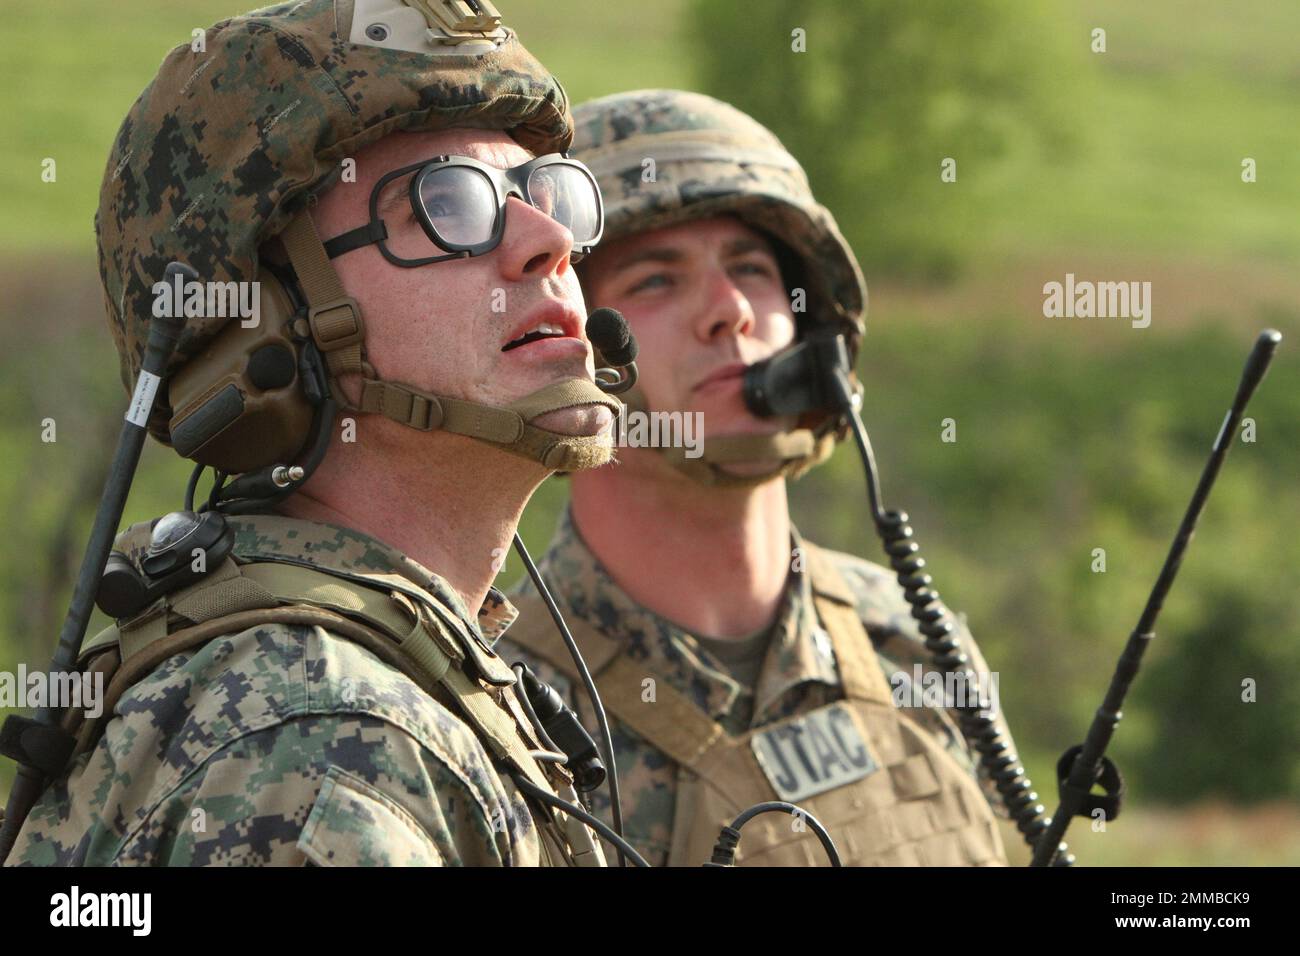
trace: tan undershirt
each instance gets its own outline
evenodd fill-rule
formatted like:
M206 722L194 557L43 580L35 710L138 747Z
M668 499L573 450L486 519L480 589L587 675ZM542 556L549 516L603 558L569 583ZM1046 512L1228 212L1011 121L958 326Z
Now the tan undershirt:
M721 663L732 677L748 690L753 691L763 665L773 628L768 626L753 634L738 638L719 638L695 636L699 645Z

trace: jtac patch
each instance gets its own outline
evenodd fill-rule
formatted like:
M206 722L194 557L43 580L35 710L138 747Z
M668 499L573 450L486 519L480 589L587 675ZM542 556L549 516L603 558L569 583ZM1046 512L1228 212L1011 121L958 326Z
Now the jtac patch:
M878 769L847 706L836 703L754 732L751 746L764 773L782 800L792 802L833 789L862 778Z

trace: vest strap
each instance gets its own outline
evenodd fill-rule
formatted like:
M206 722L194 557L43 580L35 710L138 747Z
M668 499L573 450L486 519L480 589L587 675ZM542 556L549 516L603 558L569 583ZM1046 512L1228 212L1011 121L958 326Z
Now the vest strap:
M619 643L603 635L587 620L574 615L565 619L583 651L594 680L598 682L607 711L680 764L693 769L708 751L726 735L722 727L704 712L687 696L628 657ZM581 678L540 596L531 593L513 599L521 614L506 634L511 641L540 657L576 684ZM655 680L654 701L642 700L643 682L648 677Z
M881 669L870 638L858 613L853 593L827 553L805 541L804 546L817 614L832 643L846 698L885 704L893 703L890 687Z
M481 732L493 753L543 789L555 790L530 754L526 737L533 729L518 722L480 683L461 668L467 653L458 636L415 595L389 589L383 576L364 584L316 569L279 562L259 562L241 565L228 558L221 567L198 583L163 598L142 615L119 627L121 661L108 684L101 720L107 720L123 693L168 658L222 635L269 623L319 626L361 645L407 676L430 695L438 684L446 687L467 720ZM81 728L81 746L89 748L97 737L98 719ZM173 612L195 623L167 634L168 620ZM494 693L514 693L507 686Z

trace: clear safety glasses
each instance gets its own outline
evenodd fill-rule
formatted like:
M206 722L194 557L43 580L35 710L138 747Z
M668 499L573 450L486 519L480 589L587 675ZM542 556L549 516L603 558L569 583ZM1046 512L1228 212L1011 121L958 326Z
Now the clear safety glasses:
M603 207L596 181L585 165L556 153L545 155L511 169L499 169L465 156L443 156L388 172L373 188L369 203L370 223L323 243L330 259L368 244L378 244L382 254L394 265L409 267L488 253L498 245L504 230L507 198L513 195L561 223L573 236L571 255L575 258L592 251L603 231ZM447 254L429 255L430 243Z

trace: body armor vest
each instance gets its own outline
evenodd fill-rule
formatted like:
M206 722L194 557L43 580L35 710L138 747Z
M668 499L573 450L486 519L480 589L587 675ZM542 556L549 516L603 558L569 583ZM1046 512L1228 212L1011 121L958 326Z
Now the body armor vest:
M398 670L466 722L492 755L545 791L575 804L577 800L569 773L553 764L543 766L529 752L541 749L532 726L509 686L515 682L511 669L475 641L465 637L436 599L401 575L328 571L292 563L262 560L241 565L229 557L199 582L161 597L135 617L108 628L87 642L78 659L83 670L104 672L105 698L100 716L92 720L73 710L65 714L64 727L78 736L73 758L95 746L121 695L168 658L223 635L268 623L320 626L342 638L361 645ZM601 845L587 827L565 813L543 809L536 816L545 861L552 865L605 866Z
M669 865L700 865L708 859L721 828L750 806L770 799L794 802L827 826L845 865L1004 865L1005 855L995 818L975 779L946 752L938 740L895 703L849 586L825 553L809 545L806 550L817 616L830 638L844 690L844 700L733 736L682 692L626 655L624 645L607 638L581 617L568 621L600 689L605 708L625 726L689 771L678 778ZM827 859L814 833L796 817L766 813L745 826L736 859L738 865L812 865ZM531 593L514 601L522 614L508 632L508 638L575 680L575 670L539 599ZM654 701L643 700L643 680L655 678Z

